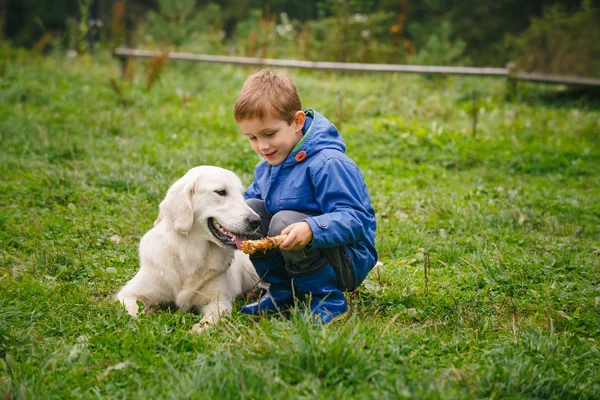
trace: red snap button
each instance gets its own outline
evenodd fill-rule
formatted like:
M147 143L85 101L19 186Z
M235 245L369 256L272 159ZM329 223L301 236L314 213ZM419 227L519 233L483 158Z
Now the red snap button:
M295 157L295 160L298 162L300 162L305 159L306 155L307 155L305 151L299 151Z

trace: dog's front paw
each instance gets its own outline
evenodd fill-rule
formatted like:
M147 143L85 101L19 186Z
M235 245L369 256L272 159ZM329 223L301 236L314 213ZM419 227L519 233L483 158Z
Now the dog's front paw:
M124 305L129 315L133 318L137 318L139 310L139 306L135 297L131 296L123 297L125 296L121 296L116 299L123 305Z
M193 334L201 334L208 330L210 328L211 324L207 321L201 321L193 326L189 331L188 333Z

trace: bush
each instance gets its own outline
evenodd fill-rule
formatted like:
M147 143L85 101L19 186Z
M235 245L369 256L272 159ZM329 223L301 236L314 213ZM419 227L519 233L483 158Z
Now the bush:
M445 20L433 31L429 34L428 38L423 47L417 50L417 54L411 58L411 64L428 65L464 65L470 63L463 55L467 43L459 39L454 39L450 23Z
M546 7L541 18L534 18L529 28L519 36L508 36L506 43L513 58L520 70L540 72L552 74L591 77L600 77L600 26L598 22L600 18L600 11L585 0L580 10L573 13L569 13L559 6Z
M210 32L212 27L220 24L220 8L217 4L209 3L202 12L197 12L196 5L196 0L158 0L158 11L150 10L146 16L149 23L149 28L147 28L147 34L155 41L169 47L173 46L178 49L195 35Z

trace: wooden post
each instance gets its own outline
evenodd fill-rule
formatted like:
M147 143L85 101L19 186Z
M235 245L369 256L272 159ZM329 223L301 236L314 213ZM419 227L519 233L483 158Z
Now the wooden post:
M121 77L122 79L126 79L127 71L127 57L122 55L116 54L114 51L112 56L117 57L120 65L120 69Z
M476 138L477 132L478 113L477 94L476 90L474 89L472 93L472 134L473 138Z
M517 71L517 64L513 62L509 62L506 64L507 76L507 90L506 99L511 101L517 98L518 91L518 81L515 76Z

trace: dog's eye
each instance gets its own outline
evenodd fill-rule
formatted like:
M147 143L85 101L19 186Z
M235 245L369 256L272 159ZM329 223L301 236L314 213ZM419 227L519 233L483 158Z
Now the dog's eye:
M217 190L214 192L221 196L223 196L223 197L227 195L227 191L225 190Z

